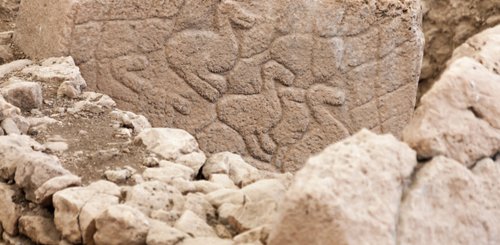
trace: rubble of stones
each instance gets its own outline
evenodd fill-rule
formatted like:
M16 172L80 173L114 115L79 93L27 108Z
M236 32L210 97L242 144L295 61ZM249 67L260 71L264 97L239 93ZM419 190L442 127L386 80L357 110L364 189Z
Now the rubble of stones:
M92 92L84 92L86 85L71 57L59 57L36 62L28 60L19 60L0 66L1 84L0 117L1 121L0 156L0 218L3 242L10 244L36 243L41 244L59 244L63 242L75 244L175 244L180 241L195 243L208 239L219 243L234 237L234 241L265 240L248 230L262 229L270 222L292 178L292 174L280 174L261 171L247 164L240 156L227 152L215 154L208 158L200 150L194 137L181 129L153 128L145 117L117 109L113 100L106 95ZM66 117L99 120L103 113L108 113L114 120L108 129L125 138L130 147L145 147L150 154L145 154L141 163L145 169L141 172L131 167L105 170L102 174L104 179L83 186L80 177L64 168L64 162L56 156L72 147L60 137L54 136L46 142L41 143L34 140L51 125L64 123Z

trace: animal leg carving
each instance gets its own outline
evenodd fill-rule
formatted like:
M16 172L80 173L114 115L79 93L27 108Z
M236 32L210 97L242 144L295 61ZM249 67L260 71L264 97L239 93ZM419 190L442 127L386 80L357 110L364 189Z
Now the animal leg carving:
M249 135L244 136L244 140L248 150L251 155L257 159L265 162L269 162L273 159L271 155L264 152L261 147L258 140L256 135L252 134L251 134Z
M314 117L318 122L321 126L328 126L330 132L335 126L338 137L345 137L349 135L349 132L345 126L331 114L331 112L324 105L340 106L345 103L345 93L341 90L335 87L331 87L321 84L311 88L308 92L307 97L308 103L310 107Z
M227 82L224 76L212 73L207 70L200 70L198 76L202 79L207 83L211 85L214 88L221 94L225 93L227 90Z
M261 133L257 135L259 139L260 144L263 150L267 153L272 155L273 153L274 155L276 148L277 150L277 145L269 135L270 134L265 133Z
M148 84L146 79L143 78L135 73L146 69L149 63L146 57L140 56L124 56L126 57L121 57L111 62L111 72L114 78L120 81L128 88L137 93L143 92Z
M221 93L207 82L199 77L193 73L189 72L185 72L185 80L196 92L209 101L213 103L217 101L221 96Z

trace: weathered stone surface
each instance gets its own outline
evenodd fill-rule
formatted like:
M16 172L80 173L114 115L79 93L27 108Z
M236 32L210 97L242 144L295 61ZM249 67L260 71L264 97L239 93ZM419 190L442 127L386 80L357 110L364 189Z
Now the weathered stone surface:
M176 164L171 162L165 161L161 161L159 168L149 168L144 171L143 174L144 179L149 180L155 180L167 183L170 183L176 179L191 180L194 178L194 171L190 168L180 164Z
M46 196L40 196L40 200L36 198L36 191L40 188L46 189L45 183L54 178L67 175L72 176L71 172L63 168L57 157L38 152L32 152L28 154L21 155L18 159L15 177L16 184L22 188L26 194L26 199L39 203L45 200ZM79 178L75 176L72 178Z
M214 218L216 217L214 208L208 200L206 199L204 194L198 193L190 193L185 196L184 210L190 210L201 218L208 222L209 218Z
M149 128L151 129L146 129L137 136L137 140L141 142L146 146L148 150L158 155L167 160L184 165L193 169L194 173L197 173L201 167L205 162L206 158L203 152L199 148L198 143L194 137L184 130L167 128Z
M157 221L151 221L151 226L148 233L146 241L146 245L176 245L181 241L187 238L189 235L177 229L176 229L165 223Z
M81 96L81 101L76 102L72 108L68 108L68 112L74 114L82 111L87 112L97 113L102 112L106 109L110 109L117 105L109 96L103 94L92 92L84 92Z
M0 179L15 180L17 186L23 189L27 199L38 204L48 204L52 195L57 191L65 188L71 186L79 185L81 181L78 177L73 175L67 170L62 167L57 157L33 150L35 149L39 150L43 147L32 139L26 136L16 135L3 136L0 140Z
M182 214L182 212L174 211L175 210L170 211L166 211L163 209L159 209L161 210L156 210L152 211L150 216L152 219L166 223L172 226L173 226L178 219L179 219Z
M7 74L20 70L33 63L31 60L23 59L19 60L17 60L6 64L0 65L0 79L3 79Z
M216 233L219 238L227 239L231 239L233 236L231 233L230 229L226 226L222 224L214 224L213 227Z
M173 179L170 184L180 191L182 194L186 194L192 192L196 192L197 186L196 188L195 182L189 181L182 179Z
M0 62L4 63L12 61L14 58L14 51L10 45L0 45Z
M28 132L29 126L30 126L28 121L21 115L17 116L12 117L13 120L21 134L27 134Z
M228 175L224 174L212 174L209 179L210 182L214 182L213 183L222 185L224 188L231 189L238 189L238 188Z
M28 82L20 80L12 83L0 89L1 93L8 102L17 107L23 110L28 111L32 109L39 108L41 107L43 98L42 95L42 90L41 86L37 83L33 82Z
M240 190L230 190L225 192L222 190L208 194L207 197L214 206L218 207L219 215L219 219L225 224L231 226L236 232L243 232L264 225L272 223L276 218L279 208L286 191L284 186L277 179L271 179L267 180L262 180L249 185ZM218 201L216 198L220 198Z
M500 165L488 159L479 162L472 171L456 161L441 156L434 158L431 162L426 164L418 171L415 181L407 191L401 206L397 240L398 244L496 244L500 239L500 211L499 207L500 197L500 185L498 181L500 177Z
M201 148L209 153L229 151L251 157L259 168L297 170L312 153L316 153L332 142L353 134L362 128L369 128L377 131L399 133L411 116L414 105L423 47L423 37L420 30L421 10L418 0L319 1L301 0L244 1L220 0L197 1L191 0L146 1L139 5L132 1L122 2L107 0L76 1L72 0L22 1L14 41L27 55L35 58L68 55L74 57L90 87L111 95L121 108L145 114L155 126L181 128L193 134L200 142Z
M14 236L7 234L9 233L4 232L2 235L3 240L6 242L6 245L36 245L32 241L27 238L20 236Z
M447 63L449 65L455 61L463 57L470 57L474 59L480 63L486 68L492 72L498 74L500 73L500 63L498 62L500 51L500 25L487 29L476 35L471 37L463 44L458 47L453 51L453 55ZM499 22L500 20L500 13L499 15Z
M77 97L72 95L80 95L83 89L87 87L86 82L81 75L79 67L76 66L74 61L72 57L53 57L51 58L45 57L49 59L42 60L40 64L27 67L22 70L22 73L27 74L31 76L37 80L48 83L51 82L59 84L67 84L66 89L72 88L73 89L63 91L59 90L57 95L66 95L72 98ZM61 91L65 93L70 92L67 94L61 94Z
M152 213L151 212L156 210L173 211L182 211L184 204L184 198L180 192L175 188L171 186L161 182L157 181L148 181L137 185L136 185L129 189L126 193L125 203L130 206L134 207L141 211L148 216Z
M16 195L20 195L17 190L13 187L0 182L0 224L5 232L11 235L16 235L18 230L17 226L19 217L21 216L21 208L13 201Z
M3 128L3 129L7 135L20 135L21 133L21 132L14 120L11 118L5 118L0 124L1 128Z
M4 31L0 32L0 45L8 45L12 43L12 40L14 31L10 30L8 31ZM18 0L4 0L2 4L1 6L0 4L0 9L5 8L5 4L6 5L10 4L5 2L21 2Z
M500 75L491 72L478 62L465 56L453 62L443 74L440 79L427 94L422 97L420 106L416 110L414 117L403 133L403 140L415 149L420 157L427 158L443 155L456 160L469 167L482 158L492 156L497 153L500 148L500 99Z
M81 186L81 178L77 176L69 174L71 175L64 175L53 178L45 182L39 187L38 187L34 193L36 202L43 205L50 203L53 195L55 193L66 188L70 187Z
M271 200L267 199L262 201L254 201L246 202L242 205L237 205L230 203L224 203L218 208L219 218L221 222L229 226L236 231L240 233L263 225L271 224L275 220L279 210L279 204Z
M0 15L3 21L13 21L17 15L18 10L19 8L20 0L4 0L1 2L0 9Z
M7 102L3 97L3 96L0 95L0 120L4 120L6 118L11 118L17 116L21 113L20 109Z
M265 180L261 180L249 185L248 185L241 189L241 190L245 195L247 201L253 202L267 200L271 200L276 203L280 203L286 191L285 187L279 180L275 179L267 179Z
M217 208L223 204L225 203L229 203L237 205L243 205L245 201L246 198L244 193L240 190L230 189L221 189L209 193L205 196L208 201L215 207Z
M141 133L144 129L151 128L151 125L145 116L141 115L138 115L132 112L126 111L124 111L116 109L111 113L114 118L119 121L122 127L132 128L136 133Z
M20 232L30 238L34 242L38 244L51 245L58 245L60 241L61 234L56 228L54 224L53 219L41 216L24 216L19 219L19 226Z
M123 205L116 205L108 207L96 220L96 225L97 231L94 236L95 244L98 245L124 245L128 244L133 245L142 245L146 243L146 239L149 229L150 224L146 216L138 210L129 206L121 204Z
M270 230L270 226L261 226L242 233L234 237L233 241L237 244L266 244L266 242L268 238Z
M320 154L309 159L304 168L298 172L293 184L288 191L280 209L280 214L273 227L270 235L269 244L363 244L368 242L374 244L396 244L396 232L399 207L405 183L409 181L414 168L417 164L415 152L406 145L400 142L390 135L377 136L365 129L352 137L328 147Z
M125 167L120 169L110 170L106 170L104 173L104 175L106 179L115 183L123 183L127 180L131 178L134 173L135 175L136 170L131 167L127 166Z
M20 159L24 159L27 157L24 155L29 155L33 152L33 148L40 149L41 145L29 137L24 135L11 135L0 137L0 179L10 180L14 179L14 176Z
M180 245L208 245L206 244L215 245L234 245L234 243L230 240L226 239L222 239L214 237L201 237L197 238L188 238L177 244Z
M452 55L454 48L465 42L468 38L485 29L500 24L500 8L496 0L448 0L444 1L426 0L422 0L423 10L423 30L426 38L425 47L425 54L423 62L421 78L422 80L420 85L422 94L427 91L438 78L441 73L446 67L446 62Z
M232 181L238 186L244 186L252 183L262 178L262 176L258 169L252 166L245 162L243 158L239 155L233 153L227 152L222 152L214 154L208 158L203 168L202 172L205 178L211 179L213 174L227 174Z
M78 217L78 224L80 228L82 239L83 244L94 244L94 235L96 231L96 226L95 219L110 206L115 205L119 203L119 199L117 196L111 195L104 193L94 193L92 197L84 204L80 210L80 213Z
M66 189L55 193L53 197L54 210L54 221L57 228L61 233L63 238L73 243L82 243L82 235L87 239L92 237L92 226L96 226L93 220L105 209L110 206L117 204L121 195L119 187L112 182L104 181L98 181L86 187L75 187ZM88 203L89 207L85 207Z
M223 189L225 187L223 186L209 181L203 180L198 181L191 182L194 186L194 191L197 192L201 192L205 194L207 194L217 190Z
M212 227L207 224L206 221L190 210L186 210L175 224L174 228L184 232L193 237L218 237Z

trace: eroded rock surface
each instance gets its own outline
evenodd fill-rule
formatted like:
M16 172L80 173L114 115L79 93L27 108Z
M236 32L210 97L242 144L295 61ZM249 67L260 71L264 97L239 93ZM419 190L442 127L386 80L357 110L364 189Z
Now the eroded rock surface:
M60 241L60 233L55 226L52 218L39 216L29 215L31 216L24 216L19 219L20 232L30 238L34 242L38 244L54 245L58 245Z
M422 0L424 16L423 14L423 28L426 40L425 47L425 54L422 68L420 89L422 94L429 90L441 73L446 67L447 60L450 59L455 48L463 43L469 38L475 34L487 28L500 24L500 6L496 0L443 0L439 1L431 0Z
M378 136L368 131L364 130L352 137L328 147L320 154L309 159L304 168L298 172L292 185L287 192L279 217L276 221L269 238L269 244L363 244L369 241L374 244L395 244L400 201L402 197L405 183L409 181L414 168L417 164L415 152L406 145L398 141L391 135Z
M480 63L468 57L464 57L454 61L444 73L440 79L426 95L422 97L421 104L417 109L414 117L403 133L404 140L415 149L421 158L431 158L435 156L443 155L456 160L469 167L482 158L495 155L500 150L500 100L500 75L491 72Z
M114 244L119 245L123 244L140 245L145 244L150 225L149 222L144 214L136 209L126 205L115 205L108 208L97 217L95 223L97 231L94 237L96 245Z
M231 151L254 159L253 164L269 169L297 170L312 153L316 153L329 144L365 128L380 132L398 133L410 118L414 104L423 47L423 38L420 30L421 8L418 0L325 1L293 0L254 1L209 0L201 2L190 0L144 1L139 4L107 0L78 1L68 0L45 0L41 1L22 1L14 40L27 55L35 58L68 55L74 57L90 87L110 95L123 108L146 114L155 126L182 128L194 135L199 141L202 149L208 153Z
M3 229L7 233L11 235L16 235L18 231L17 224L19 219L21 215L21 207L14 202L15 196L19 194L19 190L12 186L10 186L0 182L0 210L3 210L0 214L0 225Z
M493 244L500 240L500 227L498 222L500 218L500 211L498 207L500 196L498 179L500 175L500 165L488 159L479 162L471 171L458 162L441 156L435 158L418 172L416 180L409 189L402 203L400 211L401 215L398 230L398 244Z

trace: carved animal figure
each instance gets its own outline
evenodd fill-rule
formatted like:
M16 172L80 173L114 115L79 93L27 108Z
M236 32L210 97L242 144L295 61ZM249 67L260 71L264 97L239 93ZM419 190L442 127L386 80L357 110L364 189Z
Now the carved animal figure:
M223 94L227 88L227 82L225 78L221 73L227 72L233 68L238 58L238 42L233 30L232 23L242 28L249 28L253 25L254 21L253 17L240 8L237 3L229 0L222 0L219 4L216 13L216 25L214 31L206 30L185 30L178 33L168 40L166 47L166 52L168 63L173 70L201 96L211 102L216 102Z
M116 80L121 81L124 86L137 94L148 94L154 89L151 81L136 73L146 70L150 64L146 56L140 55L131 55L129 56L123 56L113 60L110 67L111 74ZM190 102L176 94L168 93L166 100L175 110L184 115L190 114Z
M276 145L269 135L269 132L281 119L282 114L280 101L278 97L277 90L275 85L276 81L288 86L294 81L294 74L275 61L270 61L263 66L262 73L264 83L260 94L250 95L229 95L223 98L217 105L218 119L223 122L238 132L243 138L249 152L252 156L262 161L269 162L272 160L272 155L276 149Z
M337 37L324 37L314 33L292 33L276 39L271 45L270 50L271 59L283 65L275 68L287 70L295 75L294 80L290 87L283 89L279 92L283 110L283 117L271 131L272 138L278 145L278 150L272 162L278 167L283 167L281 162L295 162L303 160L304 156L309 156L320 149L319 145L324 145L326 140L339 139L350 134L342 123L335 118L326 107L331 106L342 106L345 95L335 87L329 85L328 81L332 79L339 70L344 54L343 40ZM288 156L292 154L295 158Z
M307 157L330 144L332 139L341 139L349 136L350 133L343 123L332 114L328 108L330 106L342 106L345 102L345 94L341 89L324 84L317 84L312 86L306 91L296 90L286 93L286 98L295 101L305 103L314 121L308 121L307 130L303 130L303 134L298 141L296 135L290 135L294 137L287 145L281 145L277 153L275 165L283 171L296 171L293 167L300 166L298 163L305 161ZM294 124L304 128L303 121L297 119ZM286 114L282 121L288 119ZM294 128L293 124L287 128ZM283 135L281 131L280 138Z
M315 34L309 33L303 34L290 34L279 38L274 41L271 46L270 51L272 59L278 62L295 74L295 80L292 86L308 90L311 85L329 80L339 69L344 53L343 40L337 37L321 37Z

